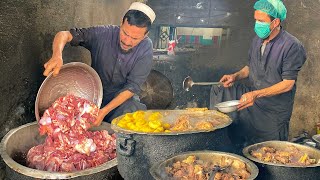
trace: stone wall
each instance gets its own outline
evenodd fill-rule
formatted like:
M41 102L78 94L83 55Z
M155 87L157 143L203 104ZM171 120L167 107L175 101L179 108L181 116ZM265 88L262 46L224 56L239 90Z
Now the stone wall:
M303 44L307 53L307 60L299 74L297 85L297 90L293 113L291 120L290 135L295 136L301 133L305 130L311 134L315 134L316 130L315 126L317 122L320 122L320 96L319 92L320 86L318 82L320 78L320 70L319 72L320 64L320 23L320 1L308 0L294 1L284 0L288 11L288 14L286 22L286 30L298 38Z

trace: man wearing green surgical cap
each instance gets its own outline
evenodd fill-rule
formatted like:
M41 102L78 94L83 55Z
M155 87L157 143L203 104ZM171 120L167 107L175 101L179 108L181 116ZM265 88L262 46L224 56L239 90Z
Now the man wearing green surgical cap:
M224 75L219 82L222 82L224 87L213 87L211 91L210 103L211 107L220 102L235 99L240 99L240 104L236 113L230 114L235 120L230 128L231 132L231 137L236 137L237 142L244 146L268 140L288 140L288 134L289 122L291 117L296 89L296 84L298 73L306 60L306 56L304 48L297 38L290 34L281 27L281 23L285 20L287 11L282 1L278 0L259 0L254 4L255 13L254 11L255 24L254 29L257 35L253 40L249 52L249 63L242 69L234 74ZM249 79L250 85L246 85L234 82L245 78Z

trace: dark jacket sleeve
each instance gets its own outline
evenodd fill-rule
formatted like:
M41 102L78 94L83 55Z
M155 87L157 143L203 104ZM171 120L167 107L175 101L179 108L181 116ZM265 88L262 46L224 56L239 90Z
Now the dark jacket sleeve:
M293 44L292 45L289 49L287 55L284 57L282 71L282 79L293 80L297 80L298 73L305 62L306 60L306 53L304 48L301 43L297 43L297 42Z
M146 80L151 70L152 66L152 59L153 55L152 54L148 54L146 55L137 61L133 68L130 72L127 78L127 81L123 88L119 91L119 93L124 91L127 90L128 90L135 94L139 95L141 91L141 87Z
M100 26L85 28L73 28L69 30L73 37L73 38L70 43L73 46L82 46L88 49L89 50L91 50L94 44L98 38L104 38L101 36L106 36L112 27L113 26L110 25L106 26Z

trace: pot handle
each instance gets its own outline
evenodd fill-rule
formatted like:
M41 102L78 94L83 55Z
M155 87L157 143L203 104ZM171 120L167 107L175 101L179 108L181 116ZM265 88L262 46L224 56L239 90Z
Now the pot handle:
M132 139L132 135L122 134L118 134L117 137L117 142L116 140L117 146L117 150L121 155L129 157L130 156L134 153L136 141Z

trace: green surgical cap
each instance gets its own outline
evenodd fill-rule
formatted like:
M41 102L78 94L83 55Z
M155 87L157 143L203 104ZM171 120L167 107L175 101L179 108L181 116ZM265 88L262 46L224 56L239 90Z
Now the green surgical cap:
M279 18L282 21L286 19L286 15L287 11L286 8L281 0L258 0L254 5L254 9L262 11L275 18Z

